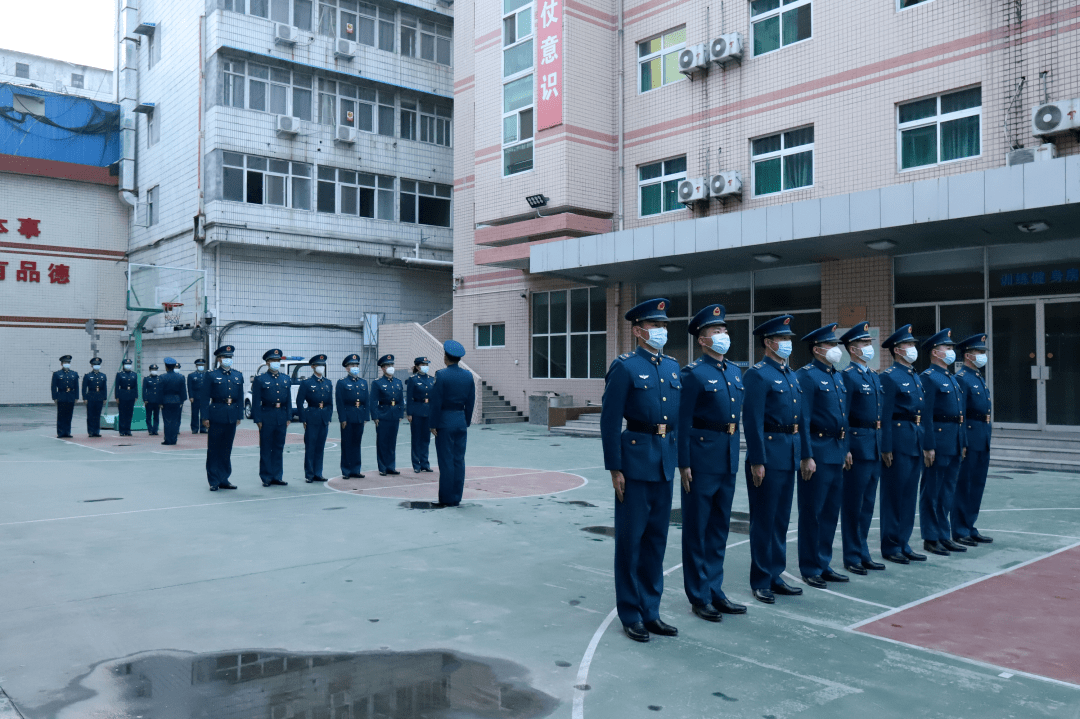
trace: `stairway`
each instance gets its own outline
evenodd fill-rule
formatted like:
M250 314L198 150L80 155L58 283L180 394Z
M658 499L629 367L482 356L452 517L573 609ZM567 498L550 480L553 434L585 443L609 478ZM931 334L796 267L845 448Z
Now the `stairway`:
M482 380L481 384L482 398L482 417L481 424L487 425L492 424L518 423L527 421L523 414L519 411L492 388Z
M992 432L990 459L991 468L1011 469L1044 470L1072 472L1080 472L1080 433L1062 432L1043 432L1020 430L1008 430L995 428Z
M551 435L600 438L601 434L600 425L600 413L591 413L589 414L583 414L576 420L568 421L565 426L557 427L553 427L548 431Z

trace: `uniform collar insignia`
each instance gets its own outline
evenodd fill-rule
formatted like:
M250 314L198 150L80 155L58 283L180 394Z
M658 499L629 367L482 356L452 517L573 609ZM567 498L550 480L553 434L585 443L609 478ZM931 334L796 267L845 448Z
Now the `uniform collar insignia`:
M639 375L639 378L644 379L648 379L649 375Z
M902 386L906 386L905 387L910 385L910 383L903 383Z
M782 380L775 380L773 381L777 384L782 384Z
M715 384L719 381L717 380L709 380L707 381L711 384Z

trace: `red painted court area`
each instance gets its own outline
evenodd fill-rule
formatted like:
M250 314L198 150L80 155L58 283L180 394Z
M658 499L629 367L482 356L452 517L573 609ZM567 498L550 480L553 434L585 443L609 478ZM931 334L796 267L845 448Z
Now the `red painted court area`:
M578 476L555 471L500 467L467 467L463 500L494 499L535 496L565 491L584 485L586 480ZM381 476L375 471L365 472L365 479L344 479L338 476L330 480L329 486L340 491L371 496L416 500L437 500L439 475L437 470L432 473L415 474L411 469L404 469L399 476Z
M150 436L144 432L135 433L130 437L122 437L106 429L101 438L91 438L84 434L59 441L112 453L131 453L157 451L165 452L183 450L206 450L208 434L193 435L185 425L180 432L176 445L162 445L163 435ZM245 429L237 428L233 448L250 447L257 447L259 443L258 431L253 429ZM303 444L303 436L290 432L286 437L286 444Z
M1008 572L949 593L860 627L858 631L1080 685L1080 546L1066 550Z

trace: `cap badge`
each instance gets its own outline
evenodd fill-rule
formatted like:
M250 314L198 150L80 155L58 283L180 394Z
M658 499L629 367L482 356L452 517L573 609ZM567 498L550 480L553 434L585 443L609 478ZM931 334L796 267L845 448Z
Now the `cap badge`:
M868 330L868 324L865 324L864 322L863 330L864 332Z
M666 306L666 302L662 301L658 303L657 308L659 310L665 310Z
M792 318L785 318L784 321L784 325L789 325L790 323L790 319Z
M715 317L720 315L720 309L719 307L715 307L712 313Z

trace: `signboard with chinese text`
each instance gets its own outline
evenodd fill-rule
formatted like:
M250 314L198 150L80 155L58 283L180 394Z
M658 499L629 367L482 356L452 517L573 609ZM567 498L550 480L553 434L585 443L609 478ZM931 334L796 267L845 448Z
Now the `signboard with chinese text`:
M563 13L562 0L538 0L537 44L537 131L557 126L563 123L562 79L563 75Z

